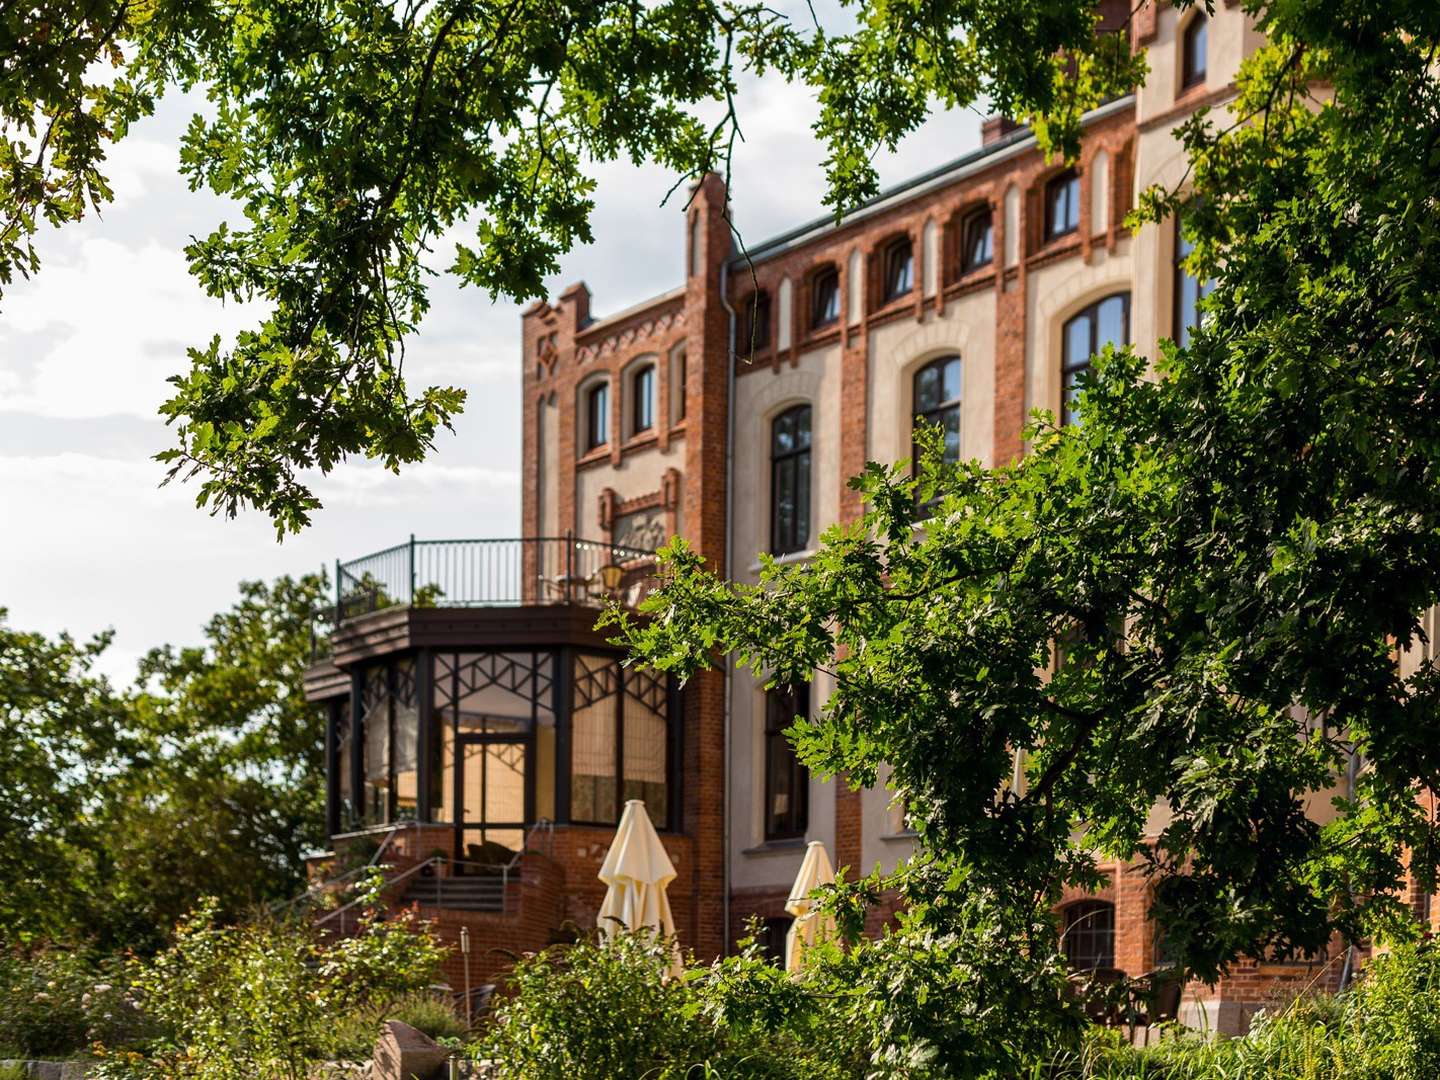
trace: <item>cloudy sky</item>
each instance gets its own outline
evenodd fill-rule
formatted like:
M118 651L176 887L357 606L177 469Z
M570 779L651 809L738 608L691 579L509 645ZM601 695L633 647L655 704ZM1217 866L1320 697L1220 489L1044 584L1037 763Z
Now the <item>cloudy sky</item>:
M41 236L41 274L10 288L0 303L0 603L14 628L86 636L111 627L117 635L105 667L116 678L129 680L137 657L158 643L196 643L207 616L230 605L240 580L299 573L400 542L413 533L422 538L509 536L518 532L520 495L520 308L441 279L433 288L433 309L407 354L407 382L455 384L469 391L469 405L431 460L396 477L360 460L348 463L315 485L325 505L305 534L278 542L267 518L257 513L226 521L195 508L192 488L158 486L164 470L150 456L169 446L169 433L155 412L167 395L166 377L185 367L185 348L248 325L255 313L206 299L187 274L181 250L190 236L207 234L230 210L212 195L190 193L176 171L178 138L198 102L176 94L111 153L110 172L117 198L100 217ZM571 252L551 286L552 296L577 279L590 283L595 313L602 317L679 284L684 264L680 201L660 204L675 179L662 169L600 166L593 245ZM747 244L820 215L823 152L809 130L817 109L806 93L769 79L747 85L739 106L744 139L733 162L735 217ZM970 151L979 141L978 113L940 115L880 163L883 182L891 183Z

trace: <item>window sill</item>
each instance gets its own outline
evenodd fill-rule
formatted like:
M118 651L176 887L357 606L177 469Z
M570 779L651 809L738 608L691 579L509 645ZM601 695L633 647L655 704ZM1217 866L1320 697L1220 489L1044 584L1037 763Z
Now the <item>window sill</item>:
M653 426L634 435L621 446L622 453L640 449L656 444L658 440L658 434Z
M818 549L808 548L803 550L789 553L774 558L774 564L779 565L791 565L806 562L818 555ZM757 562L749 567L750 573L759 573L762 568L761 563Z
M919 837L916 831L907 829L898 832L887 834L882 834L880 837L881 841L886 843L913 842Z
M576 460L577 467L581 467L604 461L609 462L611 452L609 442L588 450Z
M761 844L742 850L741 854L748 857L756 856L760 857L802 853L807 845L807 841L803 836L766 841Z

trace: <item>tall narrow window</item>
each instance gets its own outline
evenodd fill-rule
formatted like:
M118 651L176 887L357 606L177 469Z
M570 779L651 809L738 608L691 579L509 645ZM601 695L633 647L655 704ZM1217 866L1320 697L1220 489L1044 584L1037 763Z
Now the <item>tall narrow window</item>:
M1064 952L1072 968L1079 971L1100 971L1113 969L1115 965L1114 949L1115 925L1113 904L1103 901L1081 901L1070 905L1064 909Z
M1045 227L1045 238L1051 240L1076 231L1079 226L1079 210L1080 204L1078 175L1072 170L1068 170L1050 181L1046 186Z
M753 352L758 353L768 346L770 337L770 298L768 292L761 290L754 294L744 305L743 333L737 344L738 353L743 357L748 356Z
M1062 419L1065 424L1074 424L1079 420L1077 404L1082 376L1089 370L1092 358L1107 345L1123 345L1128 343L1129 293L1119 293L1106 298L1084 309L1066 323L1063 330L1062 353Z
M993 224L991 211L987 208L970 215L964 222L962 233L961 273L968 273L993 262Z
M765 840L772 840L803 836L808 826L808 769L798 761L793 748L784 732L798 718L808 717L809 707L808 685L768 691L766 697L765 736Z
M595 449L608 443L609 393L608 383L602 382L590 388L586 395L586 449Z
M1189 21L1184 31L1182 41L1182 90L1204 83L1207 75L1208 45L1208 21L1203 14L1198 14Z
M961 449L960 423L962 388L962 363L960 357L951 355L932 361L915 373L913 388L915 425L937 425L942 429L944 440L944 460L950 463L959 462ZM918 467L918 452L914 456Z
M635 372L631 379L632 409L632 434L639 434L651 429L654 425L655 393L655 369L653 364L647 364Z
M1197 279L1186 270L1185 261L1194 249L1194 244L1185 238L1181 222L1178 215L1175 221L1174 295L1175 299L1174 326L1174 340L1182 347L1189 347L1195 326L1199 325L1198 301L1212 291L1212 281Z
M675 424L685 419L687 410L687 354L683 349L672 356L671 375L671 395L672 405L670 423Z
M798 405L776 417L772 425L772 493L771 552L778 555L804 550L809 543L811 488L811 427L812 411L810 405Z
M885 299L891 300L907 294L913 289L913 249L911 240L907 237L895 241L885 251Z
M836 322L839 318L839 280L838 271L831 267L818 272L812 281L812 293L811 324L813 328L819 328Z

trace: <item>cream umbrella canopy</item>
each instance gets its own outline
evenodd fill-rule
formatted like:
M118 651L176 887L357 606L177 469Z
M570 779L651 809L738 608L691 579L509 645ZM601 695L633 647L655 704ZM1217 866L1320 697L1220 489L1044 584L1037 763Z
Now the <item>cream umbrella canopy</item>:
M608 887L596 922L602 939L609 940L622 926L632 931L647 928L674 943L675 929L666 891L669 883L676 877L676 871L657 834L642 800L628 800L614 838L598 876ZM678 975L683 971L678 948L673 947L670 975Z
M797 972L803 967L805 951L820 941L828 940L835 932L834 918L820 911L811 897L813 890L836 881L833 869L823 842L811 841L807 846L805 856L784 910L795 917L786 939L785 966L788 972Z

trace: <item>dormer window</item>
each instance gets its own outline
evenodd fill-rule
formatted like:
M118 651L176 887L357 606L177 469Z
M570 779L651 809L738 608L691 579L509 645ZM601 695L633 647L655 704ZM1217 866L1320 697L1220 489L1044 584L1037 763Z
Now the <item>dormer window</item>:
M909 293L913 286L913 250L910 238L906 237L894 241L885 251L885 299L889 301Z
M1045 191L1045 239L1049 241L1077 231L1079 227L1080 197L1078 174L1073 170L1068 170L1048 182Z
M838 272L833 266L817 273L812 282L812 297L811 322L812 328L821 328L837 322L839 318L840 293Z
M1187 24L1182 37L1182 91L1191 87L1202 84L1206 81L1208 52L1208 21L1202 14L1198 14Z
M991 210L987 208L976 212L967 217L962 228L961 274L970 272L993 263L993 224Z
M585 396L586 434L586 446L589 451L605 445L608 441L609 397L609 384L601 381L588 389Z
M632 435L637 435L650 430L654 425L655 403L655 368L653 364L646 364L634 373L631 380Z

